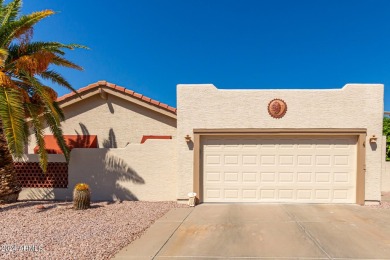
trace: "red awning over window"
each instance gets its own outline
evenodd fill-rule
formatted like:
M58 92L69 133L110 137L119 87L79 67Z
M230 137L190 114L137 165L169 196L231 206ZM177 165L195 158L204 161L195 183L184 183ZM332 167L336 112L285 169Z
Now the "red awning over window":
M74 148L96 148L98 147L97 136L95 135L64 135L64 138L70 150ZM45 135L44 138L46 150L49 154L63 154L60 148L57 143L57 141L53 135ZM37 154L38 152L39 147L37 145L34 149L34 153Z

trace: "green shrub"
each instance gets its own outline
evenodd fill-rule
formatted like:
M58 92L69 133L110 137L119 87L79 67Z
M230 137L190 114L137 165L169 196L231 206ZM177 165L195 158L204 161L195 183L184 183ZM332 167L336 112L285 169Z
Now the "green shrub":
M389 161L390 161L390 117L384 117L383 122L383 135L387 136L386 137L386 160Z

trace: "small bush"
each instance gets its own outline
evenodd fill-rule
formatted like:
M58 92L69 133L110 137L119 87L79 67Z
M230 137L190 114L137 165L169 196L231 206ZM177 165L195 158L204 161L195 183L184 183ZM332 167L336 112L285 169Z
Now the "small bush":
M386 137L386 160L389 161L390 161L390 117L384 117L383 122L383 135L387 136Z

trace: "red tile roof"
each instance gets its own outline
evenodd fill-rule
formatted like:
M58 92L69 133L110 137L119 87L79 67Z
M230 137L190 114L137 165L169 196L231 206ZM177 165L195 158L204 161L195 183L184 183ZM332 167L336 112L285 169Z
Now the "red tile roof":
M82 88L77 91L80 94L87 91L95 88L104 87L109 88L127 95L140 100L151 105L155 106L175 114L177 113L177 109L160 102L147 97L133 91L117 85L110 83L106 81L99 81L95 83L94 83ZM76 96L76 93L72 92L70 93L62 96L58 98L57 97L57 102L60 102L65 100L71 97Z

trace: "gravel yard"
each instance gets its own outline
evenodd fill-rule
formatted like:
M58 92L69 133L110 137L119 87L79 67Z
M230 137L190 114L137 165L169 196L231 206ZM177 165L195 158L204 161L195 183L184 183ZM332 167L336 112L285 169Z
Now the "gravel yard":
M0 259L106 259L110 259L122 248L142 235L148 227L172 208L179 207L188 207L174 202L141 202L125 201L121 203L110 203L104 202L92 203L90 209L79 211L72 209L72 204L68 202L35 202L19 202L15 204L0 205L0 247Z
M147 228L172 208L188 206L172 202L157 202L125 201L121 203L111 203L105 202L93 203L90 209L79 211L73 209L71 202L50 202L32 201L28 202L19 202L15 204L0 205L0 259L109 259L125 246L142 235ZM390 208L390 202L384 200L381 205L367 206L373 208Z
M390 202L382 202L378 205L366 205L365 207L375 208L382 209L389 209L390 207Z

